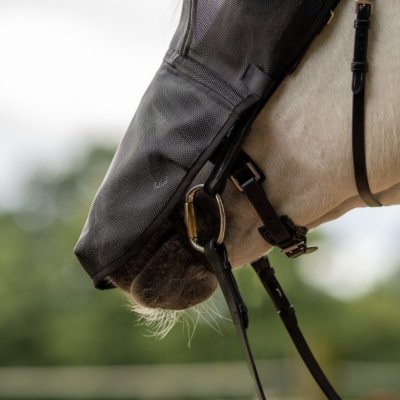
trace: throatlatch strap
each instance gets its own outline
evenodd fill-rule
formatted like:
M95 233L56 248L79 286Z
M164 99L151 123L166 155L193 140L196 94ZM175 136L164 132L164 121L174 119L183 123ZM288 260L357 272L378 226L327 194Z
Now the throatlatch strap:
M226 301L234 324L241 339L248 366L253 379L259 400L266 400L264 392L258 373L247 336L246 332L249 321L248 322L247 308L241 296L235 279L233 275L231 266L228 260L226 249L224 245L217 245L214 239L209 244L205 246L205 255L213 270L217 278Z
M274 304L280 317L284 324L294 344L308 369L321 389L325 394L329 400L342 400L336 392L328 380L315 358L300 329L298 323L293 305L291 305L275 275L275 271L271 266L268 259L265 257L251 264L253 267Z
M363 201L370 207L378 207L382 205L371 192L368 180L366 165L365 142L365 91L366 75L368 68L367 58L368 42L368 33L370 26L371 8L371 4L360 2L357 6L357 16L354 24L355 30L355 36L354 57L352 65L353 79L352 85L353 97L353 121L352 125L353 133L353 154L355 177L358 191Z

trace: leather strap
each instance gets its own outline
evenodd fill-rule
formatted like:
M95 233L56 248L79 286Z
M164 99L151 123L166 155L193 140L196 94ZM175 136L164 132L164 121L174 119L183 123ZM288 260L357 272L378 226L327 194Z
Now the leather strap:
M294 308L289 301L275 275L275 271L270 264L268 258L264 257L251 264L257 273L263 285L275 306L278 313L295 346L311 374L321 389L325 394L329 400L340 400L340 397L330 383L315 358L302 333L299 327Z
M238 189L245 194L253 206L263 223L259 231L263 238L269 243L274 246L278 246L288 257L293 258L317 250L313 247L307 247L306 228L296 226L287 216L279 217L271 204L261 184L264 179L264 177L255 163L246 155L241 152L236 160L231 171L231 179Z
M209 244L205 246L205 255L213 270L217 278L226 301L234 324L241 340L249 369L253 379L259 400L266 400L264 392L254 360L246 332L249 323L248 319L247 308L241 296L235 279L233 275L231 265L228 260L226 249L224 245L217 245L214 239Z
M353 73L352 89L353 93L353 115L352 130L353 134L352 139L354 167L357 188L361 198L369 207L378 207L382 205L371 192L368 180L368 176L366 166L365 141L365 93L366 75L368 68L367 58L368 42L368 32L370 27L371 5L366 1L356 5L357 16L354 24L355 30L355 36L354 57L351 69Z
M241 296L229 262L226 249L224 245L218 245L214 239L205 246L205 255L217 278L226 301L234 324L241 340L249 369L253 379L258 398L262 400L266 399L246 332L249 324L247 308ZM273 269L270 265L268 259L265 257L253 263L252 266L257 273L263 285L270 296L294 344L310 372L318 384L329 400L342 400L329 382L312 353L298 325L294 308L290 303L276 277Z
M220 148L218 148L216 154L213 155L210 160L214 163L214 167L205 184L204 191L212 197L217 193L222 193L225 189L226 183L229 178L232 166L240 153L243 142L246 136L250 133L253 123L261 108L261 104L257 104L246 112L242 118L238 121Z

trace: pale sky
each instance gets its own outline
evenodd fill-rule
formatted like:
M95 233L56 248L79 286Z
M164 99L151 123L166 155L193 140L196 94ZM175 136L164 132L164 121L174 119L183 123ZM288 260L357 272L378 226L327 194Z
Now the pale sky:
M102 142L117 143L124 133L149 82L160 64L180 14L179 0L0 0L0 75L0 135L2 144L0 148L0 207L14 201L19 186L27 175L39 165L55 168L66 167L78 153L84 152L88 143L95 139Z
M181 0L0 0L0 139L0 208L8 207L18 201L20 190L29 175L38 168L49 168L56 171L67 167L94 142L117 144L122 137L148 84L160 64L179 17ZM301 273L308 281L341 298L357 297L372 287L376 283L391 276L400 263L400 248L397 243L400 236L400 207L383 210L358 210L320 229L332 234L332 244L314 255L304 258Z

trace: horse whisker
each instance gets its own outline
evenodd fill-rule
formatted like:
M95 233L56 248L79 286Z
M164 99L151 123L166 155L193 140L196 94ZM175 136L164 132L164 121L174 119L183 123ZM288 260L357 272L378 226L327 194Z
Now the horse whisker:
M149 308L139 304L130 304L129 308L138 315L138 325L144 326L148 328L148 336L161 340L165 338L177 323L182 323L183 329L187 333L188 341L188 347L190 347L197 328L202 322L212 328L217 334L222 335L222 331L219 320L231 321L218 310L218 305L213 297L204 303L199 304L187 310L173 310Z

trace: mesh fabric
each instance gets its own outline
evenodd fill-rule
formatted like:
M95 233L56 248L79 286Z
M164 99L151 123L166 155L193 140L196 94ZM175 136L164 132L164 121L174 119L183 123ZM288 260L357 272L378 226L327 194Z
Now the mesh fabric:
M75 251L81 263L99 287L106 277L138 253L152 234L178 203L192 180L245 110L261 101L265 102L293 64L325 23L338 0L185 0L180 23L161 66L145 94L129 128L117 151L107 174L93 202L89 215ZM254 82L262 82L262 95L254 87Z

